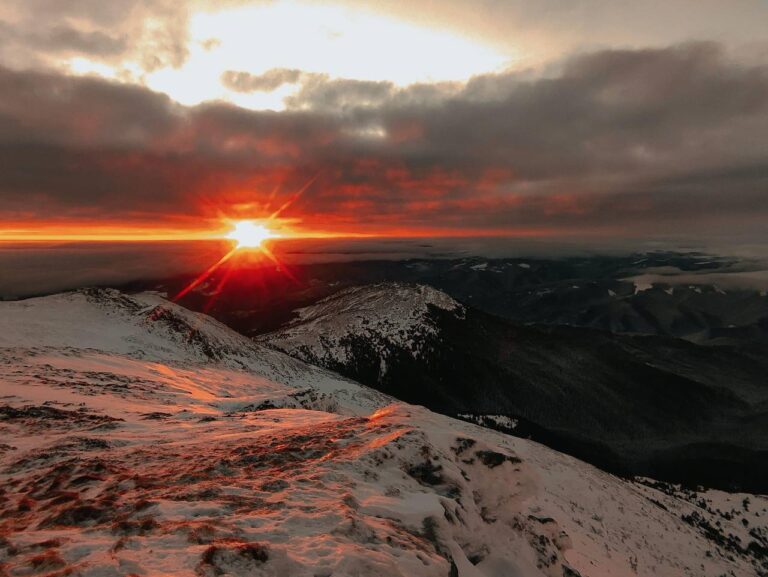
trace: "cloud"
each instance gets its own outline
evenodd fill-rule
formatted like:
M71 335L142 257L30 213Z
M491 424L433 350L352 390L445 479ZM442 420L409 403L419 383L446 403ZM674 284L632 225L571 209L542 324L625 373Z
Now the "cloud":
M745 252L742 247L705 245L681 246L672 239L656 239L646 242L627 239L602 240L598 246L583 236L551 239L531 238L454 238L416 239L393 238L284 240L272 247L281 261L292 266L332 262L446 258L461 258L469 256L532 258L556 258L593 256L597 254L636 254L661 248L688 251L695 250L714 255L722 249L726 255L737 259L715 271L682 271L669 267L649 271L640 277L629 279L646 284L656 282L671 284L711 284L726 289L768 290L768 262L765 244ZM171 278L177 275L196 276L229 249L228 243L220 241L185 241L181 242L55 243L0 244L0 269L14 273L0 276L0 300L11 300L91 286L117 287L133 282Z
M47 245L38 243L22 245L0 246L0 269L14 271L14 275L4 275L0 280L0 299L12 299L70 290L87 286L115 286L142 279L196 273L205 268L220 257L221 251L227 248L219 242L172 242L168 243L103 243L62 245L58 244Z
M413 22L455 31L463 35L493 43L520 57L522 66L536 66L574 53L614 46L644 46L657 48L697 39L715 40L729 47L766 42L766 30L764 22L768 21L768 4L762 0L731 0L726 9L720 0L647 0L640 2L624 0L607 3L603 0L580 0L576 2L565 0L449 0L418 2L411 0L339 0L355 8L366 7Z
M394 83L387 81L370 81L332 78L326 74L305 72L300 70L279 68L270 70L260 75L254 75L246 72L226 71L221 78L223 85L236 92L247 93L259 91L270 92L286 84L301 84L296 94L285 97L285 103L289 109L297 110L310 109L316 112L335 112L362 107L375 107L387 103L398 91ZM422 91L444 97L444 88L447 84L440 85L420 85ZM416 95L418 91L417 87L412 86L399 94L406 93Z
M179 67L188 57L188 24L190 13L190 3L184 1L168 0L122 0L111 2L99 0L7 0L0 11L0 61L15 68L42 68L59 66L63 58L81 56L97 62L120 64L130 61L136 62L146 73L166 66Z
M114 37L100 31L82 31L68 25L55 25L43 31L35 31L27 33L20 32L16 27L4 22L0 21L0 28L5 44L13 43L22 44L32 44L41 50L57 53L87 54L102 57L107 57L124 53L128 46L126 36Z
M227 87L235 91L245 93L257 91L269 92L274 90L285 84L298 82L302 78L303 72L295 69L275 68L267 71L260 75L254 75L247 72L239 71L225 71L222 75L222 83Z
M330 113L359 108L379 107L390 102L397 91L393 83L385 81L369 81L346 79L330 79L325 75L312 75L305 80L297 94L287 97L285 101L289 109L308 109ZM415 92L415 87L410 87L406 92ZM437 88L437 95L442 96Z
M599 51L569 59L555 75L534 78L513 72L472 78L471 82L397 87L389 83L333 79L299 73L302 86L283 112L256 112L221 103L184 108L164 96L135 86L47 73L0 70L0 219L10 222L54 219L201 223L224 215L245 216L275 208L312 177L320 175L315 183L286 213L309 228L367 232L413 229L610 233L627 236L678 233L723 234L738 228L759 235L768 212L768 68L736 63L715 43L692 43L660 49ZM292 77L296 71L280 71L241 80L243 87L264 86Z

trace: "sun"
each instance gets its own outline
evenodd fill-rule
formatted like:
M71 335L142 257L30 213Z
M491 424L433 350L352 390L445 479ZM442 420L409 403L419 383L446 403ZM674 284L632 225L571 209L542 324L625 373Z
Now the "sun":
M280 235L264 225L245 220L234 223L234 229L226 237L237 242L237 248L261 248L264 241L274 238L278 238Z

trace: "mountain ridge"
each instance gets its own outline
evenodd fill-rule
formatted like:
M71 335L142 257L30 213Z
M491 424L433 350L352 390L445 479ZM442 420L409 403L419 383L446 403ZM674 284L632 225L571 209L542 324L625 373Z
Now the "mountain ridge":
M768 403L768 391L764 379L768 366L764 358L726 347L707 348L682 340L663 337L614 335L589 328L520 325L462 305L461 315L434 307L421 320L430 330L411 333L420 340L407 348L367 319L370 307L357 307L354 327L345 322L349 312L335 319L332 310L352 310L344 291L323 301L324 316L303 329L300 316L287 329L259 337L258 341L311 363L321 365L398 398L448 414L502 415L519 422L515 434L529 436L617 473L656 476L689 483L767 491L768 486L761 482L768 445L765 407ZM380 300L387 286L402 299L410 298L414 311L425 307L414 285L408 293L401 284L380 284L357 289L357 300L366 293ZM696 447L697 462L677 467L675 461L684 458L687 446Z
M222 326L155 296L98 292L0 304L0 567L8 575L61 573L94 577L162 572L200 577L210 575L377 576L568 577L593 574L674 576L765 575L767 499L755 495L689 491L659 482L628 482L538 444L459 421L367 391L365 387L258 346ZM295 372L269 372L277 358ZM189 325L200 332L190 340Z

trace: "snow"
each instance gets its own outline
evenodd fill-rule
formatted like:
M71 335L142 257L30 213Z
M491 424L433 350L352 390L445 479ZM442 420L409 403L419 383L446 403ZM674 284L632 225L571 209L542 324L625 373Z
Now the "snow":
M765 547L768 500L762 496L690 491L648 480L626 481L535 443L407 405L254 344L206 317L189 313L155 295L127 296L112 291L61 295L0 305L0 573L9 575L52 574L104 577L114 575L403 577L455 575L459 577L678 576L760 575L757 557L746 550L750 542ZM732 535L723 543L712 535Z
M78 348L128 356L132 358L182 366L192 363L238 370L300 389L312 388L323 394L333 394L345 400L345 407L352 412L364 412L390 402L384 395L317 367L311 366L277 351L259 345L207 316L189 311L166 300L156 293L125 295L113 290L88 290L26 300L0 303L0 347L62 348L76 343Z
M531 267L531 265L527 263L518 263L518 267L525 269L530 269Z
M364 338L373 345L381 360L381 371L386 371L388 350L392 345L410 352L415 358L419 357L426 336L437 336L437 328L430 318L430 306L462 316L464 312L463 306L444 293L428 286L397 283L382 283L343 290L311 306L297 311L298 318L286 328L260 338L260 342L267 344L289 354L304 358L343 363L349 361L355 338Z

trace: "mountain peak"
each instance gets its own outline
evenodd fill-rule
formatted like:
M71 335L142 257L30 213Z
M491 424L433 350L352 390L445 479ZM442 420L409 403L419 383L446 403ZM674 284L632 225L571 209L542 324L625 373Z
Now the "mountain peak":
M412 323L428 312L431 305L446 311L455 311L459 314L463 314L463 306L445 293L428 285L397 282L385 282L376 284L352 287L334 294L313 305L298 310L299 321L318 319L331 313L338 314L339 310L351 313L358 317L364 317L370 320L377 316L398 317L392 321L408 321Z
M364 339L367 344L373 346L384 371L386 360L394 350L405 350L415 357L421 355L427 339L438 336L438 328L431 316L433 307L450 313L461 319L465 313L464 307L445 293L426 285L388 282L345 289L310 306L297 311L297 318L285 328L262 338L263 342L290 354L302 353L299 357L312 360L324 358L333 362L345 362L349 359L358 341Z
M253 343L202 315L191 313L157 295L94 291L0 304L0 574L43 574L114 575L158 573L180 575L402 576L407 575L475 577L613 575L704 576L765 574L765 498L756 495L697 492L651 481L635 482L609 475L546 447L407 405ZM432 292L410 287L395 291L379 286L353 292L361 307L396 306L390 295L400 295L399 314L413 309L413 297L433 313ZM196 344L179 339L192 325L209 344L229 343L218 358L198 354ZM456 306L438 314L462 314Z

